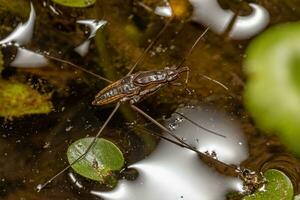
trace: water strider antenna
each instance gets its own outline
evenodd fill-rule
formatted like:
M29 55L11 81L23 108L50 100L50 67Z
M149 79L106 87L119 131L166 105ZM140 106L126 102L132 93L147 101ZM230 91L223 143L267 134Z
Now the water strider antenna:
M192 46L189 51L179 64L176 68L177 69L183 66L183 65L186 61L187 59L192 53L194 49L200 41L203 38L210 28L211 27L207 27L204 31L197 39ZM229 90L227 86L226 86L222 83L206 75L201 74L197 74L199 75L203 78L213 82L218 85L222 87L224 89L228 91ZM187 81L189 76L189 70L187 70L187 77L185 82L187 85Z
M177 69L181 67L182 67L182 65L186 62L187 58L191 55L194 49L201 39L203 38L210 28L211 27L207 27L204 31L197 39L192 46L189 51L179 64L176 68Z

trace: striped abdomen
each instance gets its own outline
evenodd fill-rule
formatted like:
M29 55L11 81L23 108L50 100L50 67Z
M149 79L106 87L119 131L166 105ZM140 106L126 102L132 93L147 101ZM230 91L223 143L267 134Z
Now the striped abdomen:
M145 86L151 84L155 84L165 82L167 76L164 70L159 70L161 71L150 71L140 72L136 74L135 73L134 79L134 83L138 85Z
M129 96L131 96L137 93L137 89L139 89L133 85L131 81L131 76L129 76L124 78L109 85L103 89L96 95L95 100L91 103L94 105L102 105L111 103L119 101L123 98Z

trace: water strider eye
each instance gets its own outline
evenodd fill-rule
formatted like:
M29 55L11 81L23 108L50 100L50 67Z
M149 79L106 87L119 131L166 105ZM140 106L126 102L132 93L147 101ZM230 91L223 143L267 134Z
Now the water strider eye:
M176 73L172 70L170 70L169 72L168 70L168 75L174 75Z

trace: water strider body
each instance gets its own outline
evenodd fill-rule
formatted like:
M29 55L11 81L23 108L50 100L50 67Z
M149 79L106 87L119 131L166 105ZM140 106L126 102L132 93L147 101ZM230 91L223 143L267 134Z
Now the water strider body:
M137 65L142 59L146 52L148 52L155 42L167 27L168 23L167 23L154 40L150 44L131 69L126 76L114 82L98 75L72 63L47 55L45 56L51 59L62 62L81 70L109 83L110 84L99 92L92 103L94 105L104 105L112 103L116 104L114 109L110 114L101 127L91 143L83 154L43 184L38 185L37 189L40 191L42 189L50 183L57 177L71 167L75 163L84 158L94 145L96 140L110 121L117 111L122 102L129 102L131 108L153 123L175 140L172 140L161 135L159 137L166 139L180 146L191 150L197 153L201 158L205 158L209 160L213 163L220 163L220 161L214 159L200 152L177 136L163 125L158 122L142 110L136 106L134 104L140 101L144 98L154 93L163 87L169 84L172 85L179 85L180 83L174 82L179 79L182 73L186 73L188 79L189 67L182 66L188 56L189 56L196 45L209 29L208 27L197 39L184 59L177 67L167 68L159 70L142 71L134 73L133 72ZM197 124L198 127L215 135L225 138L225 136L201 126ZM223 85L209 77L203 76L203 77L216 83L223 87ZM236 172L236 167L228 166L234 170ZM185 82L187 84L187 78Z
M183 67L181 68L166 68L162 70L143 71L128 75L121 79L109 85L103 89L95 96L95 100L91 103L94 105L103 105L111 103L120 102L124 102L129 101L129 103L133 104L138 102L144 97L151 95L164 86L168 84L171 84L179 78L180 78L180 74L184 73L184 72L188 73L189 69L188 67Z

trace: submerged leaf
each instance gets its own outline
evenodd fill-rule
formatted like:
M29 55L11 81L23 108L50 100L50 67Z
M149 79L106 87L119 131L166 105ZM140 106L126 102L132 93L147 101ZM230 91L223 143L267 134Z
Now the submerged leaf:
M111 176L113 171L119 170L123 167L124 163L124 158L122 153L118 147L111 142L107 140L101 138L97 139L95 143L86 156L79 161L73 164L72 167L77 173L89 179L105 183ZM84 138L76 141L69 146L67 153L68 160L71 165L74 161L78 158L87 150L94 138Z
M0 80L0 100L1 104L0 109L0 116L5 118L18 117L25 115L36 114L42 114L51 112L52 108L52 104L49 100L49 95L43 95L33 89L29 86L25 84L11 81Z
M96 0L52 0L53 2L64 6L71 7L88 7L94 4L95 4Z
M293 186L289 178L282 172L278 170L274 169L270 169L265 172L264 175L266 179L266 183L265 186L258 191L251 195L245 197L243 200L292 200L293 198Z
M300 23L288 23L273 27L261 35L252 42L247 50L247 56L245 61L246 73L248 76L248 82L246 86L244 96L246 105L254 117L258 125L264 129L277 132L287 147L295 153L300 156L300 150L299 146L300 136L300 69Z

